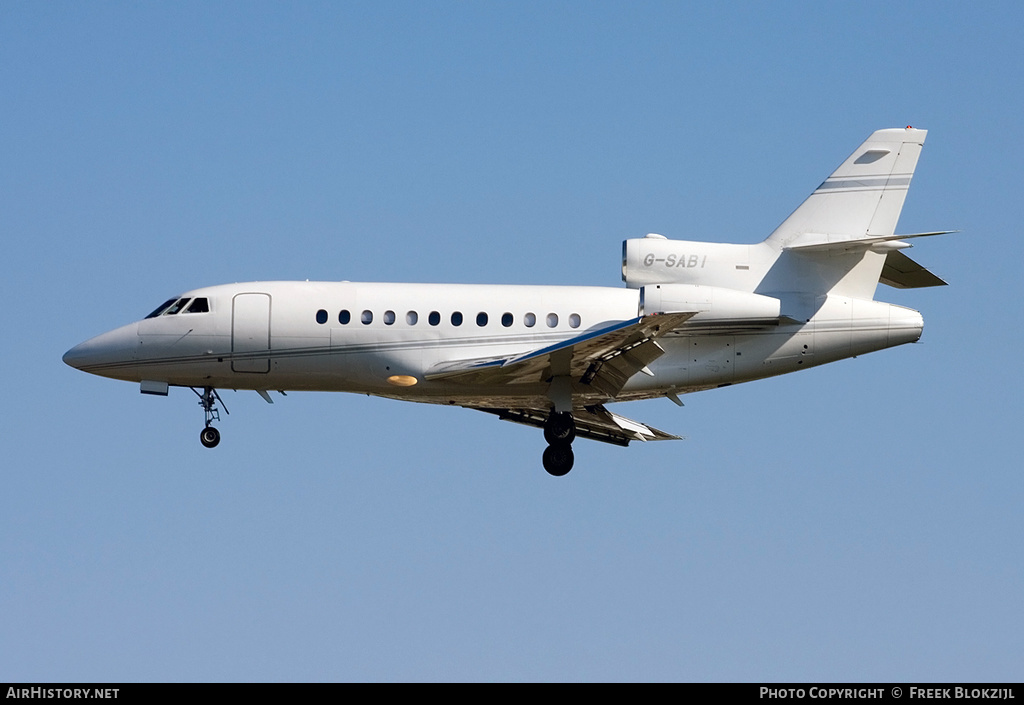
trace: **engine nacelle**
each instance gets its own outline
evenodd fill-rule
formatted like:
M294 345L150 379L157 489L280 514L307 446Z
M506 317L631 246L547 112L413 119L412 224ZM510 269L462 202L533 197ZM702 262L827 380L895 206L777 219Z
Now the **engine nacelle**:
M763 270L778 254L772 253L770 261L765 261L760 246L673 240L652 233L643 238L625 240L623 244L622 277L628 287L633 288L655 284L683 284L717 286L728 289L752 291L763 274Z
M718 287L684 284L650 284L640 288L640 314L698 311L693 320L703 322L724 320L748 321L780 318L781 303L778 298Z

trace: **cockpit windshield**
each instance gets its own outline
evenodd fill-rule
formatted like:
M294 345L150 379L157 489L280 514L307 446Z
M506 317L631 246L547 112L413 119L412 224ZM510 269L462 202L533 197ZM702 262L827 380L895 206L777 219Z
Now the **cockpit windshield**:
M188 303L190 299L186 298L179 299L162 313L162 315L172 315L176 314L182 310Z
M172 306L172 304L176 304L179 300L179 298L175 297L164 302L158 307L145 317L147 319L157 317Z
M210 311L208 298L202 297L198 297L193 299L188 297L177 297L166 301L145 318L154 318L163 315L174 315L180 313L207 313Z
M196 297L183 313L209 313L209 306L208 299L203 297Z

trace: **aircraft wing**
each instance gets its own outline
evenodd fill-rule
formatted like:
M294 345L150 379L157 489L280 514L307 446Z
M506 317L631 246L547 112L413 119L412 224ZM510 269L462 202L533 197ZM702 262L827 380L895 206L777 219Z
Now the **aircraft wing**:
M573 415L576 426L576 436L627 447L630 441L679 440L682 437L672 435L639 422L631 420L608 411L603 405L593 405L581 410L574 410ZM550 408L522 409L502 409L468 406L470 408L497 415L500 419L542 428L550 412Z
M426 373L425 379L453 381L461 384L504 385L542 381L554 375L565 375L613 396L621 390L627 380L665 352L656 340L679 326L697 313L695 311L642 316L593 331L538 349L508 356L470 359L440 363Z

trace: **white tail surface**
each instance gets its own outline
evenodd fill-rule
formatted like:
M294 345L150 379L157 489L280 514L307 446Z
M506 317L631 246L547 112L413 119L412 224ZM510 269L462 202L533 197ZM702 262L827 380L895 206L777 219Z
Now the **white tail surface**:
M835 170L767 239L766 243L780 250L810 240L819 240L824 236L844 236L854 238L893 235L927 132L909 127L904 129L887 129L876 131Z

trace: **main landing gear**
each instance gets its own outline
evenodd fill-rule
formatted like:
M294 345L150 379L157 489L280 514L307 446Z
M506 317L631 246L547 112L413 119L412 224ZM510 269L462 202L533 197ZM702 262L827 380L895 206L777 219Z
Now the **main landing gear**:
M205 416L205 425L200 434L200 441L205 448L212 448L218 445L221 437L219 431L211 425L214 421L220 421L219 411L215 403L219 401L224 407L225 412L229 413L221 398L214 388L206 386L201 393L192 387L192 391L200 398L199 404L203 408Z
M572 469L574 462L574 456L571 445L576 435L575 423L571 412L560 412L552 411L544 426L544 435L548 445L543 454L543 466L548 473L554 476L564 476Z

